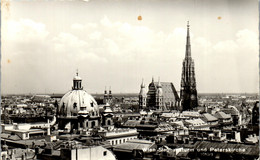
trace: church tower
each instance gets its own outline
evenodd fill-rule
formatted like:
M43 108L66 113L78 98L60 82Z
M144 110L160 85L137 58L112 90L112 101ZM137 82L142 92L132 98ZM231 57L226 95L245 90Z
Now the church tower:
M109 103L106 101L108 100L108 96L106 86L104 92L103 104Z
M147 95L147 107L150 109L156 109L156 86L154 80L154 78L152 78L152 82L149 84L148 89L149 89Z
M194 62L191 56L191 47L190 42L189 27L189 23L188 21L187 28L186 49L186 52L185 57L183 61L182 73L181 80L181 88L180 92L181 102L181 109L182 111L187 110L193 109L193 108L198 106L197 94L196 85L195 73L194 66Z
M110 85L109 90L108 101L110 105L113 103L113 98L112 94L111 87Z
M146 107L146 101L147 95L146 95L144 82L142 80L141 88L139 94L139 109L145 109Z
M163 108L164 106L163 97L163 93L162 86L160 82L160 79L158 82L156 93L156 108L160 110L161 110L165 109Z

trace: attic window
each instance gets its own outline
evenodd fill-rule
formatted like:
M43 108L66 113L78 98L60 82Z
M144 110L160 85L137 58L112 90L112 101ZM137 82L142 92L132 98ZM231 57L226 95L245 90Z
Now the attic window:
M107 155L107 151L104 151L103 154L103 156L106 156Z
M90 103L92 108L93 106L94 108L94 103L93 102Z

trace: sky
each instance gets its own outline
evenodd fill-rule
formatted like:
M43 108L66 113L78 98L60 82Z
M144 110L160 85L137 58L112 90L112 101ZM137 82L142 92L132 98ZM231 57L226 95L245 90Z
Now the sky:
M16 1L3 1L1 8L2 15L1 20L1 94L46 93L65 93L72 88L72 80L78 68L79 75L83 80L83 88L90 93L101 93L110 86L113 93L138 93L143 78L147 88L153 76L156 82L159 78L163 82L172 82L179 92L181 79L182 64L185 54L187 20L190 24L191 46L191 55L194 60L198 93L258 93L259 83L259 74L258 9L258 1L254 0L130 0L99 0L47 1L43 0L27 1ZM138 20L138 16L142 16L142 20Z

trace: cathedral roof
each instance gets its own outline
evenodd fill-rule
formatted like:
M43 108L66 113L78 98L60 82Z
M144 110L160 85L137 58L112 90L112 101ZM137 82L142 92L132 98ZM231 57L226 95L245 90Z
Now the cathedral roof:
M174 83L168 82L160 82L163 93L163 97L164 99L167 98L165 99L172 98L179 99L179 97L175 88L173 84ZM154 82L156 88L157 90L158 83L159 82Z

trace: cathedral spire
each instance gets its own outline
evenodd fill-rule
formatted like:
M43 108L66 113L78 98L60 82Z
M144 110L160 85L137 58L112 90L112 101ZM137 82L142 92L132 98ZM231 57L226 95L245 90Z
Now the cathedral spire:
M190 30L189 26L190 28L189 22L188 20L187 25L187 30L186 45L186 51L185 58L191 57L191 50L190 39L189 28Z
M193 109L193 108L198 106L197 92L196 87L195 70L194 66L194 62L191 56L190 34L189 31L190 27L189 22L188 20L187 27L186 48L185 57L183 61L182 73L181 86L180 94L181 100L181 110L188 110Z

